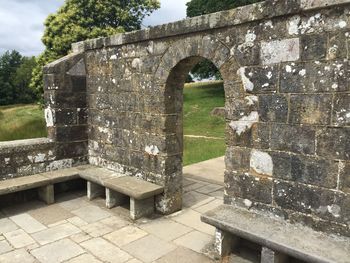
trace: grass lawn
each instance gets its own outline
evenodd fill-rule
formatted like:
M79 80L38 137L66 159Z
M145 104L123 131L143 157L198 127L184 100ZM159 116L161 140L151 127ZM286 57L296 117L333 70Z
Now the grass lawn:
M0 141L8 141L13 140L34 138L43 137L47 137L46 127L45 123L43 110L37 105L13 105L9 106L0 106Z
M223 84L222 82L209 82L207 83L198 83L186 84L184 90L184 155L183 159L184 165L187 165L199 162L218 157L223 156L226 148L225 143L225 119L221 117L211 116L211 111L216 107L223 107L225 103L225 98ZM186 135L190 135L212 137L222 138L220 139L210 139L186 137Z
M210 112L216 107L220 107L224 106L224 91L222 82L213 82L209 83L198 83L186 84L184 90L184 134L197 136L216 137L220 139L213 139L186 137L184 139L184 166L224 155L225 149L225 142L224 138L225 128L225 122L224 118L211 116ZM0 106L0 141L4 141L43 137L47 137L43 110L37 105L13 105L9 106Z

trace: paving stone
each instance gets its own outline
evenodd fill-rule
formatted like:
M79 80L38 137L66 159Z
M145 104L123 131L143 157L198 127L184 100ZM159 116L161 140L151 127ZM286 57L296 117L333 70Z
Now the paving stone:
M0 262L3 263L32 263L36 262L35 258L31 255L24 249L19 249L0 255Z
M177 249L169 253L163 257L154 262L157 263L198 263L214 263L214 261L203 255L189 249L181 247L178 247Z
M45 225L50 225L69 218L75 216L72 214L67 210L56 204L57 205L52 205L45 207L33 210L27 213L40 222Z
M212 235L215 233L215 228L209 225L202 222L201 222L200 218L201 214L191 209L187 209L173 216L172 215L172 219L182 224L190 227L207 234Z
M67 221L79 227L83 226L88 225L88 223L84 221L84 220L77 216L74 216L74 217L67 219Z
M204 186L208 184L200 182L199 182L196 182L196 183L188 185L184 187L184 193L185 193L195 190Z
M78 243L78 244L88 240L92 238L93 237L88 234L83 232L81 233L80 233L70 236L70 239L75 242Z
M201 214L213 209L214 209L223 204L223 200L217 199L214 200L208 203L194 209L195 210L200 213L201 213Z
M29 245L35 243L35 242L24 230L20 229L10 232L8 232L4 234L5 238L9 241L12 246L16 248L21 248Z
M102 223L110 227L114 230L116 230L128 225L132 223L131 222L124 219L120 217L112 216L107 218L106 218L100 221ZM128 218L129 220L129 215Z
M130 243L147 235L148 234L144 231L134 226L127 226L125 227L120 229L109 234L104 236L104 238L108 240L118 246L121 247Z
M71 211L71 210L75 210L83 207L88 206L90 205L88 201L84 198L75 198L70 200L66 200L61 202L57 202L57 204L61 206L65 209Z
M85 252L81 247L70 240L68 239L64 239L46 245L31 251L31 254L35 256L40 262L45 263L57 263L62 262L77 256L84 253Z
M82 230L87 233L93 237L97 237L102 236L113 231L114 230L110 227L100 222L94 222L96 223L89 224L81 227L81 231Z
M14 216L21 214L27 213L27 211L28 211L40 208L47 205L40 201L28 201L30 202L26 202L12 206L8 206L3 208L2 210L5 215L9 217Z
M122 263L127 261L132 258L130 255L119 248L113 245L105 240L101 238L94 238L92 239L87 241L80 244L83 247L90 252L99 259L103 261L108 262L114 263L115 262Z
M103 262L97 259L93 256L89 254L84 254L74 258L67 261L65 262L68 263L101 263Z
M46 227L31 216L30 215L26 213L27 214L22 214L10 217L11 220L13 221L24 230L28 233L33 233L46 229Z
M212 196L216 198L217 199L223 200L224 193L223 189L222 191L216 191L209 194L209 196Z
M223 187L220 185L213 184L209 184L207 185L195 190L197 192L204 194L209 194L216 191L221 190L223 193Z
M132 259L126 262L129 263L141 263L143 262L137 259Z
M10 246L10 244L5 240L1 240L0 243L0 254L2 254L10 251L14 249Z
M141 224L140 227L141 228L149 233L154 235L166 241L170 241L175 239L193 230L191 228L183 225L169 219L159 219L157 220L153 220L148 222L144 224Z
M66 220L61 220L63 221L59 221L48 225L46 225L50 228L60 225L68 223L68 221Z
M174 241L175 244L191 249L196 252L201 253L203 249L207 246L212 242L213 236L197 231L193 231L175 240Z
M70 211L74 214L78 216L85 221L89 223L92 223L103 219L111 216L111 214L109 212L105 211L98 207L91 205L87 206L85 206L80 208L76 210Z
M188 192L183 195L183 206L185 207L189 207L200 206L213 200L214 200L214 198L207 195L206 195L193 191L189 192Z
M56 241L78 233L82 231L81 230L75 226L70 223L65 224L54 227L33 234L32 237L42 245Z
M160 239L152 235L149 235L129 244L123 247L123 249L135 257L144 262L147 263L151 262L160 258L163 256L176 248L175 246Z
M7 233L5 232L10 232L15 230L19 228L18 227L14 222L7 218L3 218L1 219L0 220L0 234Z
M183 186L185 187L193 184L197 182L196 181L185 178L183 178Z

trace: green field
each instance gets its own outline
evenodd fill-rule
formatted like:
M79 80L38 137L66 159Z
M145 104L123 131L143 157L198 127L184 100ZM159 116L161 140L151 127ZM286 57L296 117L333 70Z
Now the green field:
M186 84L184 90L184 165L191 164L217 157L224 155L225 149L224 131L225 123L224 118L210 116L212 108L224 106L224 91L222 82L213 82L211 83L198 83ZM46 137L46 130L43 110L37 105L13 105L11 106L4 106L0 107L0 141L4 141L33 138L42 137ZM204 138L196 138L195 136L215 137L214 139ZM185 137L189 135L194 137Z
M220 117L211 116L210 112L216 107L223 107L225 100L224 90L222 82L211 82L206 83L198 83L186 84L184 90L184 160L183 158L184 165L187 165L210 159L217 157L223 156L225 152L225 122L224 118ZM220 139L210 139L186 137L186 135L190 135L211 137L215 137Z
M43 137L47 137L46 127L45 123L43 110L37 105L13 105L9 106L0 106L0 141L8 141L13 140L34 138Z

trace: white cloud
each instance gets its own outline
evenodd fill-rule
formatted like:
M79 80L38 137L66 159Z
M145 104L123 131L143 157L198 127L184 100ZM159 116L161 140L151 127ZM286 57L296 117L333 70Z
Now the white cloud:
M43 23L48 15L54 12L63 4L64 0L0 0L0 55L7 50L17 49L21 54L29 56L32 55L37 55L43 51L44 47L41 41L44 29ZM148 17L143 22L143 26L148 26L162 24L172 22L186 18L186 3L190 0L161 0L161 8Z

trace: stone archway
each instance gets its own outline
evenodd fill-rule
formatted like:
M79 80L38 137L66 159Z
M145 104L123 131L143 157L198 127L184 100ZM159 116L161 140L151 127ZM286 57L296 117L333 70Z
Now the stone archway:
M226 99L232 100L234 98L244 97L244 91L241 86L240 82L236 80L239 66L231 55L229 48L213 36L209 35L202 37L195 37L186 39L185 44L183 40L174 42L164 55L158 68L155 74L155 82L161 89L163 93L164 103L164 113L166 117L166 123L171 123L167 132L171 137L167 141L165 154L167 154L169 161L166 165L167 177L168 179L164 196L167 206L158 206L157 209L163 213L171 213L181 209L182 205L182 171L183 167L182 163L183 145L183 89L187 75L194 66L200 62L206 59L212 62L219 70L223 76ZM226 108L226 113L233 112ZM164 205L163 199L158 204Z

